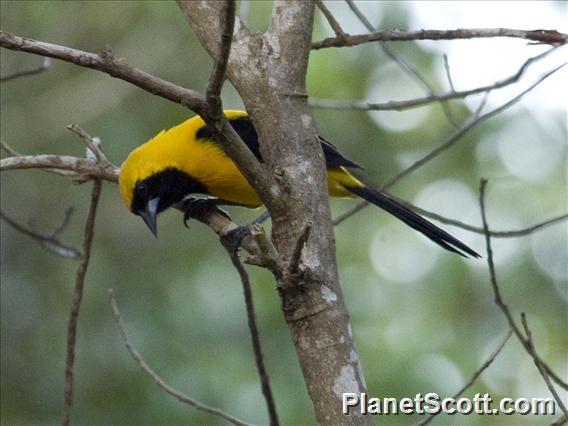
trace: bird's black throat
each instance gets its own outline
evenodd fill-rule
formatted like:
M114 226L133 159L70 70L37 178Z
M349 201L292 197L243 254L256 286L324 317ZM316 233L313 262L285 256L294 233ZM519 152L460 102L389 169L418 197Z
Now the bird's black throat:
M155 198L159 198L158 213L181 201L186 196L190 194L197 193L207 194L207 188L190 175L175 168L168 168L145 179L137 181L135 185L134 194L131 207L132 212L136 214L145 210L148 202Z

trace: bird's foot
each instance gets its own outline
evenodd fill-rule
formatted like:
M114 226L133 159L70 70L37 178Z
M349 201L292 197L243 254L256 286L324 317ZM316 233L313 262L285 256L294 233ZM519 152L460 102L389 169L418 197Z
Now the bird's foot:
M222 237L223 243L228 249L234 252L238 251L244 239L251 234L249 226L238 226L238 227L230 231L224 236Z
M227 213L218 207L218 200L211 198L201 198L189 197L183 201L182 208L184 213L183 222L186 227L188 227L187 223L189 219L193 218L204 222L208 216L213 213L218 213L229 219L231 219Z

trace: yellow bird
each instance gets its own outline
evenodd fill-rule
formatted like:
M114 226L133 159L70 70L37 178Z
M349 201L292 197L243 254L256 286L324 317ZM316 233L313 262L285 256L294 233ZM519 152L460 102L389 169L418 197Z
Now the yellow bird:
M205 194L216 198L218 202L252 208L260 207L262 203L255 190L248 182L231 159L225 153L207 128L201 117L195 116L177 126L162 132L131 152L121 167L119 178L120 191L123 201L132 212L142 218L153 233L157 236L157 214L182 201L192 194ZM360 197L385 210L416 230L420 232L445 249L466 256L481 257L476 252L452 236L389 196L366 185L349 172L348 168L360 168L357 164L346 158L330 143L319 136L326 163L329 195L335 197ZM245 111L227 110L225 115L231 125L258 160L262 162L256 130Z

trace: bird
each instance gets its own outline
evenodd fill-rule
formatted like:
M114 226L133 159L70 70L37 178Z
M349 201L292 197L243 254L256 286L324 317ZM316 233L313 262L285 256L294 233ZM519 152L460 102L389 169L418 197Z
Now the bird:
M211 197L219 203L254 208L262 207L262 202L256 191L249 183L232 160L226 154L200 116L197 115L168 130L163 130L154 137L131 152L121 166L119 174L119 187L122 200L131 212L141 217L157 238L157 217L159 213L186 200L194 194L201 194ZM391 196L368 185L354 175L350 170L361 169L359 165L343 156L334 145L322 137L318 136L325 159L329 195L333 197L361 198L386 211L448 251L467 257L481 257L475 251L448 233L427 220ZM245 111L225 109L224 114L229 123L257 159L262 162L257 133L251 119Z

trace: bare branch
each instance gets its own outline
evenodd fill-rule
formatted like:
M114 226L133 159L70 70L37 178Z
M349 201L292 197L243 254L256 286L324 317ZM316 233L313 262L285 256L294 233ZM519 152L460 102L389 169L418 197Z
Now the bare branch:
M223 118L222 109L222 104L220 96L221 91L225 77L231 48L235 18L236 6L234 0L225 0L223 14L220 25L219 32L219 46L214 66L209 79L209 83L206 92L206 99L210 113L213 113L219 119Z
M63 219L61 223L53 232L53 236L58 236L66 229L70 222L72 216L74 212L74 207L70 207L65 210Z
M80 183L90 179L100 179L117 183L119 169L115 166L102 167L94 161L88 159L71 156L42 154L36 155L16 156L4 158L0 160L0 171L30 169L43 169L49 171L73 171L75 177Z
M564 415L554 421L550 423L550 426L560 426L565 425L568 421L568 416Z
M497 347L489 356L479 369L475 371L471 378L466 383L452 398L456 399L465 392L468 388L472 386L480 375L492 364L495 359L503 349L509 339L513 333L512 329L509 329Z
M451 73L451 71L447 54L443 54L444 66L445 71L449 86L450 86L451 92L451 93L455 93L456 92Z
M43 60L42 64L38 67L27 70L16 72L10 75L5 76L0 78L0 82L5 82L22 77L29 76L41 73L48 69L52 62L51 58L45 57Z
M259 224L254 224L251 228L251 234L258 246L259 250L259 254L255 256L249 256L244 261L248 264L264 267L271 271L277 278L281 277L284 273L284 269L282 260L272 242L266 234L263 227Z
M226 413L221 410L204 404L197 400L186 395L167 384L158 374L154 372L130 342L126 326L120 312L115 299L113 290L109 288L109 294L111 306L121 334L128 351L132 357L149 377L165 391L180 401L197 409L220 417L235 425L244 426L252 426L251 424L241 420Z
M100 141L96 140L86 133L82 128L75 124L67 125L68 130L69 130L77 135L83 140L86 145L88 149L86 157L88 158L92 155L96 161L100 163L104 167L110 165L110 163L100 148Z
M402 199L389 195L404 205L424 216L445 224L452 225L479 234L485 234L483 227L478 227L434 213L416 206ZM568 219L568 214L564 214L522 229L505 231L490 231L490 236L496 238L514 238L529 235L537 231L565 220Z
M325 5L323 0L316 0L315 2L317 7L318 7L327 20L332 29L336 35L337 38L344 38L349 37L342 29L339 23L333 15Z
M466 133L478 125L502 112L515 104L547 78L565 65L563 64L541 76L538 80L525 90L500 106L483 115L474 114L468 119L443 143L426 155L409 166L384 184L380 189L383 190L390 188L403 178L407 176L426 164L459 141ZM365 208L369 203L365 201L358 204L354 207L334 220L334 225L338 225L353 215Z
M532 336L531 330L529 328L526 316L524 312L521 315L521 322L523 326L527 339L528 346L527 349L531 355L535 364L537 367L547 387L558 405L563 413L565 417L568 417L568 411L561 398L552 384L550 380L549 376L547 372L541 363L540 359L537 353Z
M60 232L61 226L51 234L45 234L37 232L17 222L8 216L4 211L0 210L0 218L12 227L21 233L35 239L46 249L60 256L73 258L75 259L79 258L81 254L79 250L63 243L58 240L57 236Z
M1 143L0 141L0 148L10 155L13 156L20 156L21 154L19 153L6 143L2 141Z
M261 384L261 388L266 404L271 426L277 426L279 422L274 399L271 388L268 374L264 363L258 327L256 320L253 300L249 276L246 270L240 260L233 241L229 238L221 238L221 241L241 279L245 301L248 324L250 332L255 360Z
M491 245L491 240L489 228L487 222L485 210L485 188L488 180L481 179L479 201L485 237L487 249L487 259L490 275L490 280L494 295L495 302L505 316L511 328L528 353L532 356L535 363L539 363L545 370L548 375L559 385L564 389L568 391L568 385L541 359L535 354L531 352L530 343L521 332L516 323L508 307L502 299L496 276L495 268L493 258L493 253Z
M210 210L199 216L193 216L191 217L203 223L213 230L220 238L228 237L232 232L239 228L239 225L232 221L227 214L224 214L218 210ZM259 248L255 240L251 235L247 235L242 240L240 246L242 248L254 256L259 255ZM183 203L179 203L173 207L182 212L185 212Z
M89 265L90 255L94 233L94 225L98 203L100 196L102 184L100 180L94 180L90 204L84 231L82 249L79 263L76 274L74 292L69 314L68 327L65 378L64 403L62 421L62 426L68 426L70 422L71 411L73 402L74 376L75 345L78 319L88 265Z
M519 81L530 65L544 58L558 48L552 48L540 54L530 58L522 64L518 71L514 74L502 80L496 82L490 85L483 86L472 89L460 91L451 90L450 92L438 94L433 93L428 96L419 98L400 101L390 101L381 103L377 103L365 101L349 101L326 99L310 99L310 106L317 108L342 109L366 110L379 111L391 111L389 110L401 111L427 105L434 102L456 99L462 99L474 95L487 92L508 86Z
M333 37L327 38L318 42L312 43L312 49L316 50L321 48L354 46L366 43L373 42L412 41L421 40L459 40L477 38L493 38L500 37L519 38L536 42L540 44L549 44L554 46L565 45L568 41L568 35L554 30L546 30L542 29L534 30L523 30L504 28L483 28L481 29L432 30L405 31L401 30L389 30L374 32L369 34L349 35L345 38Z
M474 373L471 377L458 392L455 393L452 398L455 400L459 398L465 391L473 385L478 378L493 362L505 346L507 342L512 335L513 331L510 327L506 335L502 339L498 346L489 356L486 360ZM424 419L416 424L416 426L423 426L431 422L435 417L434 415L427 415Z
M390 47L388 43L383 42L379 42L379 45L382 51L392 60L408 75L424 87L430 96L434 94L434 89L430 83L421 75L417 69L401 58L401 56ZM346 0L347 4L353 12L368 30L372 32L376 31L376 30L367 18L356 5L353 0ZM443 112L447 119L454 127L458 127L458 126L454 119L449 107L445 102L441 102L440 105Z
M21 37L0 30L0 46L12 50L21 51L62 60L84 67L94 69L106 73L111 76L128 82L146 91L187 107L199 113L205 107L205 99L200 93L168 82L131 66L121 59L115 59L109 49L100 54L96 54L58 45Z
M379 42L379 45L383 52L401 68L405 72L420 84L431 94L433 93L433 89L425 79L421 76L419 72L415 69L390 48L388 44L383 42ZM369 31L374 33L376 29L358 7L353 0L345 0L349 7L359 20L367 29Z

